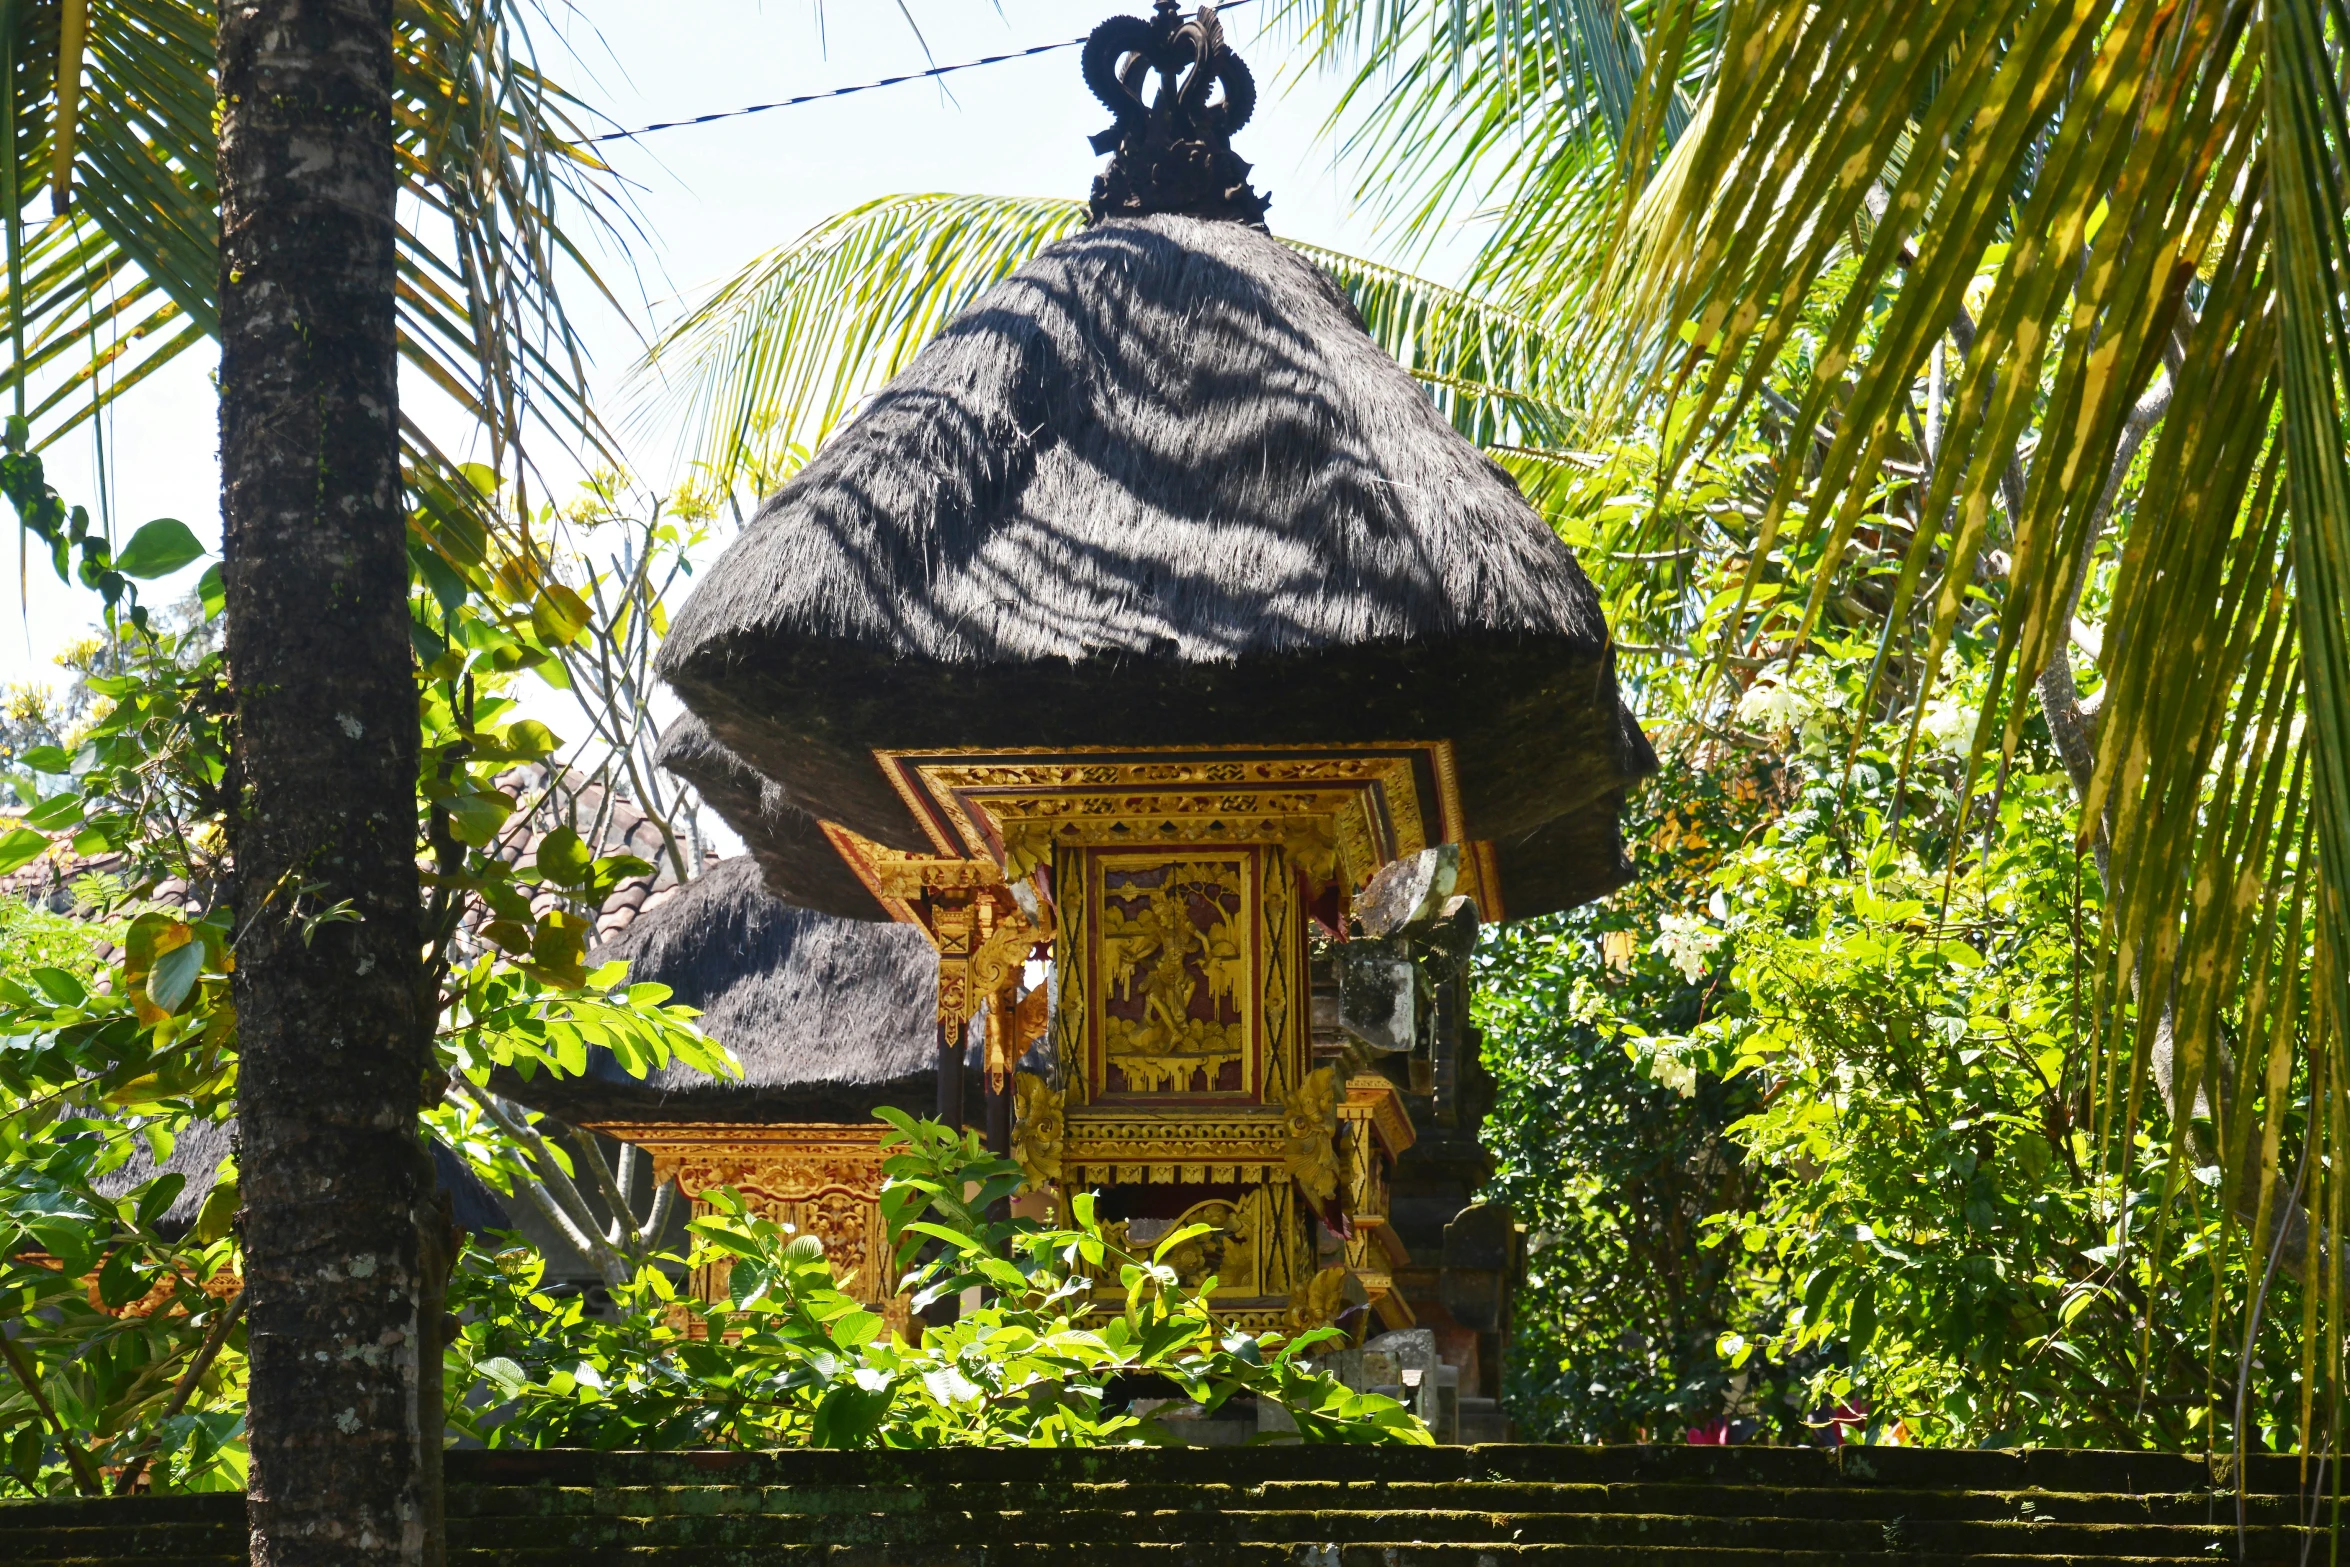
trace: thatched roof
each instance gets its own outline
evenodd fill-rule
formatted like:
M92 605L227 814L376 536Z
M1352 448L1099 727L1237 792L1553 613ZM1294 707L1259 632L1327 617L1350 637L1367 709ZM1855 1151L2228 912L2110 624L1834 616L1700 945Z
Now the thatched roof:
M920 933L909 926L843 919L782 903L766 892L753 859L727 859L595 955L631 960L631 978L670 985L675 999L701 1009L700 1027L735 1051L746 1072L742 1081L720 1080L676 1064L640 1082L598 1052L584 1078L524 1080L503 1070L492 1079L496 1090L576 1124L655 1121L868 1122L877 1104L896 1104L927 1114L935 1107L936 956Z
M888 917L820 830L814 817L793 803L781 784L760 774L716 741L698 718L688 712L663 734L658 759L662 766L694 785L703 799L736 830L763 872L767 891L786 902L825 913L869 921Z
M1440 416L1416 383L1369 338L1340 289L1306 258L1241 223L1163 215L1107 221L1047 249L960 315L766 507L676 615L661 669L720 744L800 810L903 849L925 843L869 754L877 747L1143 745L1453 740L1470 835L1498 841L1508 913L1538 913L1602 891L1622 876L1611 826L1587 864L1514 867L1506 845L1567 814L1613 822L1616 795L1654 759L1618 700L1608 633L1592 586L1510 479ZM763 835L722 804L746 839Z
M134 1143L129 1160L93 1183L102 1194L119 1198L158 1174L179 1173L185 1183L174 1201L157 1219L157 1228L167 1236L178 1237L194 1222L214 1183L221 1163L233 1153L239 1124L234 1116L221 1120L193 1120L176 1135L170 1157L158 1162L144 1140ZM451 1194L454 1221L466 1230L505 1229L511 1222L499 1196L487 1187L458 1157L436 1142L430 1146L437 1186Z

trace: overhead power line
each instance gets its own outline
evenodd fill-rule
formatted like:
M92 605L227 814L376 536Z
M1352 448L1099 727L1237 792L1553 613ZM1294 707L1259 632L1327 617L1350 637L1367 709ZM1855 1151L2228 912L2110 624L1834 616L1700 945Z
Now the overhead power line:
M932 78L1080 46L1088 35L1016 51L803 95L774 102L758 104L583 138L582 146L633 139L656 132L704 124L779 109L848 96L867 91ZM1232 0L1216 8L1221 12L1249 4L1253 0Z

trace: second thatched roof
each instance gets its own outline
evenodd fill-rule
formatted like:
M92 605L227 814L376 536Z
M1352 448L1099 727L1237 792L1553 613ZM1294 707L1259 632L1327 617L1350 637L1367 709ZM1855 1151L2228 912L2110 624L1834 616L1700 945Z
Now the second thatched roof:
M753 859L743 855L720 863L658 909L637 919L619 941L597 950L596 959L627 958L632 980L665 983L677 1001L700 1009L699 1027L732 1049L744 1068L743 1080L724 1080L675 1064L642 1080L630 1077L603 1051L594 1053L584 1077L524 1079L503 1068L492 1079L497 1091L576 1124L743 1121L868 1123L876 1106L890 1104L928 1114L935 1106L937 959L921 933L909 926L843 919L782 903L766 892Z
M766 507L677 615L661 668L719 744L797 811L910 850L925 842L871 758L873 748L1454 741L1469 835L1497 841L1508 912L1533 914L1603 892L1623 875L1613 821L1622 790L1655 762L1618 696L1608 632L1590 582L1507 476L1443 419L1411 377L1377 346L1328 275L1260 230L1235 222L1164 215L1107 221L1048 249L966 310ZM1540 833L1553 852L1513 858L1510 845Z

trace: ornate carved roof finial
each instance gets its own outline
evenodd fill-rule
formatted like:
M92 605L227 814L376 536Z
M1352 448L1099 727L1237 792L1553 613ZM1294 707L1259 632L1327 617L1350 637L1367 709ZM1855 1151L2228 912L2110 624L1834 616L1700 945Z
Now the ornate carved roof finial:
M1177 0L1157 0L1152 18L1112 17L1095 28L1082 51L1083 75L1091 91L1118 117L1114 125L1090 139L1095 152L1112 154L1110 164L1095 180L1091 201L1091 219L1177 212L1261 225L1268 202L1248 181L1250 165L1231 150L1230 136L1249 120L1255 104L1256 88L1247 66L1226 42L1214 5L1202 5L1189 21L1181 18ZM1145 87L1154 72L1160 80L1156 94L1146 98Z

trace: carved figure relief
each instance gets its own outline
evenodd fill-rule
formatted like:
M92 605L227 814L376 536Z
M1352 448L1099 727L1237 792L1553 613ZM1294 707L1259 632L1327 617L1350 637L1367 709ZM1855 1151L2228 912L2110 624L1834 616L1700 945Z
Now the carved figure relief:
M1248 941L1246 862L1237 857L1145 863L1113 858L1103 862L1098 945L1105 1089L1125 1093L1228 1093L1246 1091L1251 1040L1252 964Z
M1331 1325L1350 1303L1348 1286L1353 1281L1345 1265L1335 1264L1324 1268L1291 1290L1287 1324L1297 1330L1304 1331Z
M820 1125L740 1125L729 1123L669 1123L640 1126L613 1125L602 1128L639 1144L652 1154L656 1181L675 1180L698 1216L708 1211L698 1198L712 1187L731 1186L749 1200L756 1213L817 1237L843 1290L873 1305L888 1302L893 1291L878 1200L882 1178L879 1128ZM728 1267L721 1263L697 1271L690 1287L703 1299L723 1298L728 1285Z
M1328 1202L1339 1190L1340 1172L1334 1142L1338 1121L1334 1067L1325 1066L1308 1075L1300 1086L1284 1097L1285 1130L1284 1161L1289 1174L1316 1202Z
M1212 1199L1193 1205L1176 1220L1177 1229L1205 1223L1211 1229L1178 1245L1164 1259L1188 1288L1196 1288L1212 1276L1218 1281L1217 1295L1251 1297L1259 1295L1260 1260L1258 1255L1269 1216L1261 1186L1238 1200Z
M1012 1153L1033 1185L1059 1184L1063 1176L1065 1125L1063 1095L1034 1073L1023 1072L1015 1074L1015 1114Z

